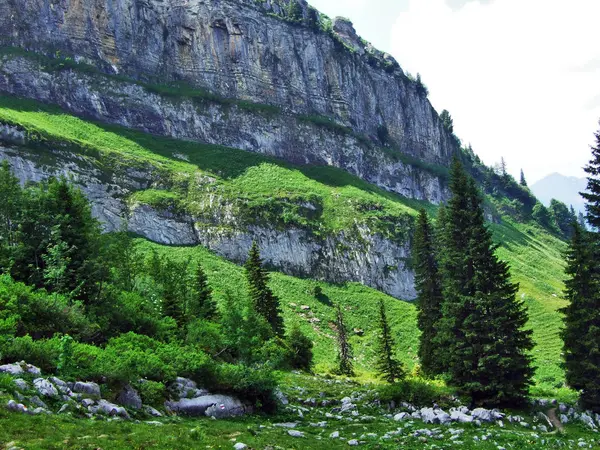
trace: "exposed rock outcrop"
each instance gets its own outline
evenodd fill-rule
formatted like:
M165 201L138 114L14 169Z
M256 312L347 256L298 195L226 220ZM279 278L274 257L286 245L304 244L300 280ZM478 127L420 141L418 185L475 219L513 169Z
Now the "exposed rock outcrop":
M17 1L11 0L0 3L0 38L3 43L53 55L58 54L91 64L108 73L124 75L144 81L165 83L182 82L188 85L207 89L221 96L275 105L294 113L326 115L362 134L381 140L387 136L401 152L426 161L447 164L453 152L453 142L430 104L392 58L377 51L356 35L351 24L342 19L335 19L332 29L326 30L316 12L310 10L303 1L290 10L287 1L223 0L219 1L189 0L179 2L119 0L85 0L75 1L29 0Z
M0 146L0 158L9 161L16 175L22 182L33 181L39 182L51 176L68 175L92 202L92 214L103 222L107 231L119 230L123 217L128 216L128 225L130 230L155 242L172 245L202 245L235 262L243 263L253 240L257 241L261 249L261 255L269 266L288 274L317 278L332 282L356 281L378 289L398 298L414 299L414 276L406 262L411 254L409 242L399 243L362 227L353 232L345 231L333 236L320 237L303 228L279 229L269 224L249 226L243 224L235 217L218 210L200 223L191 215L157 210L148 205L139 203L127 207L126 200L131 193L151 186L156 177L151 167L145 169L126 167L123 172L103 173L92 159L62 151L55 151L50 154L28 151L22 147Z

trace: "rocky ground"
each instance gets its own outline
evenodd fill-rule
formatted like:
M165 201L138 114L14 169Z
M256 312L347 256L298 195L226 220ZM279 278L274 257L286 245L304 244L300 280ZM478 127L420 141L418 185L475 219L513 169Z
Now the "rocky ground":
M83 381L65 382L54 376L42 376L40 369L24 362L0 366L0 371L13 377L13 390L6 395L5 408L13 414L73 418L82 422L118 422L141 426L164 427L168 429L187 427L192 435L199 427L210 426L210 420L225 419L231 422L231 431L246 425L244 432L226 433L228 443L217 448L341 448L349 446L363 446L367 448L396 448L399 444L407 448L487 448L499 450L515 448L600 448L600 441L597 432L600 427L600 415L554 400L537 399L525 410L514 412L479 408L471 409L454 399L443 407L436 405L418 406L405 402L384 402L379 398L376 390L345 380L295 375L297 384L286 383L282 391L277 393L281 408L275 416L256 415L250 406L231 396L211 393L185 378L178 378L168 389L171 397L159 408L143 405L139 393L128 384L118 392L108 392L105 386ZM10 441L4 448L27 448Z

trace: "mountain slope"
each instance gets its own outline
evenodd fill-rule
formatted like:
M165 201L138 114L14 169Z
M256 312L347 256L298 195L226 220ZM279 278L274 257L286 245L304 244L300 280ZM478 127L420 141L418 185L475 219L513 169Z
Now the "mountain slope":
M202 244L239 263L244 259L253 235L258 238L268 265L289 274L341 282L353 279L406 299L412 287L408 247L410 226L418 208L425 207L435 215L435 206L391 194L336 169L321 167L296 167L247 152L221 147L164 139L116 127L109 127L70 116L59 110L25 100L3 97L0 103L0 158L9 160L20 179L38 181L51 175L70 174L93 202L95 214L111 229L119 227L120 215L129 215L130 230L160 242L172 244ZM298 321L315 342L318 369L328 370L336 354L329 323L335 315L331 304L338 302L345 306L349 327L363 330L365 335L352 337L356 349L357 365L365 377L371 377L377 300L383 298L390 310L401 359L410 366L415 362L417 336L414 306L358 284L321 284L324 295L318 299L313 296L315 281L274 272L272 286L282 302L287 323ZM511 264L514 279L522 285L520 291L530 311L536 344L537 382L549 389L560 385L564 377L559 366L561 345L558 336L560 318L556 310L564 304L561 299L564 243L535 226L506 221L492 225L495 238L501 245L500 256ZM141 241L144 249L156 248L176 258L198 260L207 268L209 279L220 299L226 291L244 293L243 269L199 246L162 247ZM316 265L306 264L307 254ZM311 252L306 240L315 246ZM394 291L394 285L407 291Z

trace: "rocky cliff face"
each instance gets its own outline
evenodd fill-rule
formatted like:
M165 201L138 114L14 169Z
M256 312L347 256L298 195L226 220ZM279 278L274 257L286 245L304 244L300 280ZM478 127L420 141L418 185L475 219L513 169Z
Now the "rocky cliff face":
M357 36L351 23L341 18L330 22L301 0L3 0L0 5L0 91L58 105L76 115L175 138L224 145L280 158L295 164L320 164L338 167L387 190L409 197L439 203L449 194L438 169L447 167L457 145L452 135L447 132L419 86L408 78L393 58L378 51ZM129 194L151 187L157 180L152 168L123 168L117 173L108 173L91 157L55 148L49 155L29 146L24 133L6 126L0 132L0 159L8 159L22 181L40 181L52 175L70 175L92 201L94 214L111 230L118 228L127 215L130 229L159 243L186 245L200 244L233 261L242 262L253 239L257 239L266 260L272 267L290 274L319 278L334 282L358 281L400 298L414 298L413 275L407 265L410 244L385 237L367 228L323 237L296 226L246 225L233 215L216 212L209 220L178 211L156 209L144 203L127 204Z
M161 135L226 146L269 155L297 164L314 164L335 166L392 192L411 198L438 203L447 197L447 189L437 175L429 171L417 168L386 152L368 145L356 135L340 129L318 125L292 114L244 104L237 105L208 98L174 97L154 92L136 83L79 70L51 70L38 60L16 55L6 55L0 62L0 91L57 105L77 115Z
M414 299L414 276L406 263L410 255L409 242L398 243L370 230L366 227L361 228L358 235L344 231L333 236L321 237L314 235L310 230L294 227L283 230L267 225L246 225L231 213L227 204L214 209L211 215L200 221L188 213L158 209L143 203L127 201L131 193L148 188L160 179L151 166L134 169L125 165L109 173L93 158L55 149L50 152L29 148L25 134L16 128L0 126L0 160L7 160L18 178L23 182L41 182L52 176L67 176L82 190L92 203L92 214L103 223L105 231L120 230L126 217L129 230L155 242L171 245L201 245L234 262L243 263L254 240L259 244L263 258L270 267L291 275L315 278L337 283L353 281L362 283L402 299Z
M277 105L289 112L330 116L340 123L375 140L387 139L401 152L429 162L447 164L454 150L451 137L444 129L437 114L415 84L407 78L393 58L376 50L357 36L349 22L338 18L326 32L327 22L305 4L296 0L171 0L6 0L0 4L0 33L3 43L48 54L68 56L90 63L108 73L126 75L136 79L164 83L183 81L189 85L206 88L221 96Z

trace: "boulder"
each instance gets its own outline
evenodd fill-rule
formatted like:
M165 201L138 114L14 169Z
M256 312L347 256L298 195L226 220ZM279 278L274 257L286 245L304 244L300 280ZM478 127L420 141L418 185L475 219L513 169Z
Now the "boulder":
M246 444L239 442L234 445L234 449L237 450L244 450L248 449L248 446Z
M288 435L292 437L303 438L305 437L304 433L300 431L294 430L288 430Z
M90 406L94 405L95 401L92 399L86 398L81 400L81 405L86 408L90 407Z
M450 419L455 422L464 423L470 423L474 420L473 416L467 414L460 409L453 409L450 413Z
M21 361L22 362L12 364L0 365L0 373L7 373L11 375L20 375L26 373L38 376L41 375L41 370L34 366Z
M142 409L142 400L139 394L130 384L126 384L120 392L117 397L117 402L121 405L134 409Z
M29 399L30 403L35 406L47 409L48 408L46 404L37 396L34 396Z
M155 417L161 417L164 415L154 408L150 406L147 405L143 407L144 412L149 415Z
M62 394L70 395L72 394L71 390L68 386L67 383L56 377L50 377L49 379L57 388Z
M279 423L273 424L273 426L278 427L284 428L288 428L292 429L297 427L298 423L296 422L286 422L284 423Z
M47 397L58 397L58 391L54 385L49 381L45 379L41 378L36 378L33 382L34 387L38 393L42 396Z
M339 438L340 436L340 435L339 431L336 431L332 432L329 436L330 438L335 439Z
M15 386L17 390L24 391L30 390L29 389L30 387L28 382L20 378L13 380Z
M579 420L592 429L596 429L596 425L593 420L591 416L585 413L582 413L580 418L581 419Z
M410 416L409 414L405 412L402 412L397 414L392 418L396 421L402 421L406 419L410 418Z
M7 404L7 408L9 411L16 412L25 413L29 413L29 412L26 406L13 400L9 400Z
M445 424L450 423L451 419L450 415L444 411L440 409L426 408L422 408L420 411L421 418L424 423L437 424Z
M478 419L482 422L487 422L489 423L504 418L504 414L496 410L490 410L483 408L477 408L472 411L471 415L472 415L474 419Z
M165 407L173 412L195 417L206 415L222 418L223 417L231 417L243 415L247 412L246 406L238 399L233 397L222 395L208 395L189 399L185 398L175 402L165 401Z
M90 407L90 410L95 410L92 412L98 413L102 413L108 415L112 417L119 417L129 419L129 415L126 410L122 407L109 402L103 399L98 401L98 405L94 407Z
M88 397L97 398L101 398L101 392L100 387L97 383L89 382L76 382L70 387L73 392L81 394Z
M560 420L562 424L566 424L569 423L569 419L568 418L565 414L561 414L560 416Z
M349 446L358 446L359 444L358 440L354 439L352 439L347 442Z
M276 389L274 392L275 397L280 404L285 406L289 404L289 400L288 399L283 393L280 389Z
M197 385L193 380L181 377L177 377L174 383L171 384L170 389L174 395L178 399L191 399L199 397L208 395L210 393L204 389L198 389Z

